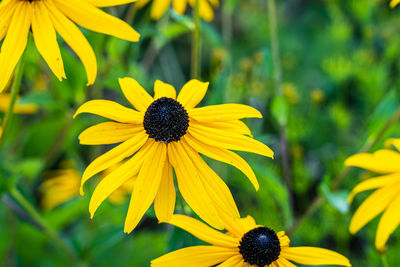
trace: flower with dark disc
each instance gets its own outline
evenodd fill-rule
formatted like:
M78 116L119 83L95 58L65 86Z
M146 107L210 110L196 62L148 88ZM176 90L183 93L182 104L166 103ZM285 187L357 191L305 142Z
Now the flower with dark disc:
M173 141L179 141L181 137L185 135L189 125L189 118L187 113L183 106L177 101L171 98L166 97L162 97L153 102L148 108L145 114L144 119L144 128L149 137L154 139L165 143L169 143Z
M274 231L269 228L265 227L259 227L249 231L245 234L240 242L239 251L242 255L244 261L252 265L256 265L262 267L267 266L278 259L281 251L280 244L278 237Z

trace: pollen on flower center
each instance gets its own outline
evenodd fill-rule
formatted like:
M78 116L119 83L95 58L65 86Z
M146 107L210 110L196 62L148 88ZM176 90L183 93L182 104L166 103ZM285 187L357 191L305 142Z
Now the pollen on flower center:
M275 232L271 229L266 227L258 227L246 233L241 239L239 247L239 251L243 257L243 260L251 265L255 265L261 267L267 266L278 259L281 251L280 244L278 237Z
M189 119L188 114L182 105L177 101L171 98L163 97L154 101L148 108L145 114L143 124L147 134L149 135L149 137L161 142L168 143L175 141L179 141L181 137L185 135L189 125Z

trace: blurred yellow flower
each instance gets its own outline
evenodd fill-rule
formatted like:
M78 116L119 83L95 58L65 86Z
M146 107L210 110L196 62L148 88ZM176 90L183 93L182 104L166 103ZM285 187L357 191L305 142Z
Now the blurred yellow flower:
M349 202L352 202L355 195L361 192L369 190L376 189L361 205L354 214L350 224L350 233L355 234L370 221L381 213L384 212L379 222L376 236L375 245L378 251L384 252L386 243L390 235L397 227L400 223L400 214L399 210L400 204L400 153L393 150L386 149L382 149L372 153L362 153L356 154L348 158L345 162L346 166L356 166L382 175L364 180L354 188L348 198ZM389 139L386 144L395 146L398 151L400 151L400 139Z
M171 4L174 10L179 14L184 14L188 3L194 8L196 0L153 0L151 11L151 15L152 19L157 20L161 18L165 13ZM213 7L219 7L219 0L199 0L199 11L200 15L204 20L209 21L213 20L214 14ZM149 0L139 0L136 4L137 8L141 8L151 1Z
M206 94L208 83L192 80L185 84L177 97L174 86L156 80L154 87L154 99L133 78L124 78L119 80L123 93L135 109L128 108L108 100L94 100L84 103L77 111L75 116L82 113L91 113L117 121L101 123L86 129L79 137L81 144L92 145L122 143L95 160L87 167L82 178L82 185L94 175L131 156L133 156L112 172L99 183L91 199L89 210L92 216L103 201L115 190L130 179L135 179L132 195L125 223L125 232L130 233L137 225L154 200L155 213L159 220L168 220L174 212L176 195L172 171L174 167L180 192L187 203L200 217L215 227L222 227L222 223L218 218L212 205L214 202L233 216L239 215L230 191L224 182L207 164L199 154L233 165L242 171L250 180L256 189L260 186L248 162L230 150L246 151L273 158L273 152L264 144L253 139L249 129L240 119L245 118L262 117L261 113L249 106L238 104L226 104L196 108Z
M290 241L283 231L276 233L271 229L263 226L257 225L253 218L249 216L245 218L232 218L226 215L219 213L227 232L223 233L213 229L201 222L193 218L182 215L173 215L171 219L168 223L172 224L190 233L205 242L212 245L203 245L184 248L167 254L152 261L150 266L157 267L188 266L218 266L241 267L260 266L285 267L296 266L289 261L307 265L332 265L351 266L349 260L345 257L335 252L325 249L313 247L290 247Z
M390 6L393 8L399 4L400 2L400 0L393 0L390 2Z
M323 102L325 98L325 96L324 92L320 89L315 89L311 91L310 95L312 102L319 104Z
M48 178L41 184L39 189L42 194L41 204L44 210L50 210L58 206L79 195L80 179L80 174L74 169L63 169L59 170L49 171L44 175Z
M36 104L26 103L28 104L19 104L18 101L14 107L14 113L25 114L31 114L36 112L38 108ZM7 111L11 100L11 95L9 94L0 94L0 111Z
M299 101L299 95L297 89L294 84L290 83L284 83L282 87L283 87L283 93L288 102L293 105L297 104Z
M94 83L97 73L97 65L95 55L90 45L73 21L79 25L87 29L110 35L123 39L135 42L139 40L139 34L126 23L121 20L106 13L96 7L104 7L117 5L136 1L134 0L70 0L66 1L62 0L3 0L0 5L0 41L4 38L0 54L0 92L4 90L12 74L15 67L24 51L27 44L30 28L32 31L34 41L39 52L45 60L50 68L60 81L66 77L64 70L63 62L57 40L56 31L77 54L81 60L87 72L89 85Z

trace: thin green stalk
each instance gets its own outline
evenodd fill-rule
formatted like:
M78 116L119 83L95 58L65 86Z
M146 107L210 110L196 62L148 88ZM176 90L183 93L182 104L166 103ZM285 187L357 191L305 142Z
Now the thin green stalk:
M367 140L361 149L359 153L368 152L373 146L379 142L379 141L384 135L388 129L390 129L393 124L397 122L400 118L400 107L399 107L385 125L381 129L376 136ZM311 215L323 204L325 199L322 195L317 195L311 203L308 208L294 223L287 232L290 234L294 232L301 223ZM346 167L332 180L331 187L332 191L336 190L344 179L349 173L353 167Z
M58 235L55 231L48 226L46 221L42 217L39 213L23 195L15 188L11 188L9 192L12 197L18 202L37 224L41 227L43 231L69 258L74 261L78 260L76 253L64 243L64 242Z
M201 66L201 59L200 61L201 54L201 50L200 29L200 21L199 4L199 0L196 0L195 5L193 12L193 17L194 25L192 43L192 54L191 59L192 63L191 70L191 75L193 79L199 79L201 74L200 72Z
M381 254L381 258L382 264L383 267L389 267L389 265L387 259L386 254Z
M8 134L9 127L13 118L14 112L14 108L19 92L21 84L23 72L23 60L21 59L19 64L17 66L15 72L11 89L11 97L7 112L6 112L2 126L2 130L3 130L2 134L0 137L0 151L1 151L3 147Z

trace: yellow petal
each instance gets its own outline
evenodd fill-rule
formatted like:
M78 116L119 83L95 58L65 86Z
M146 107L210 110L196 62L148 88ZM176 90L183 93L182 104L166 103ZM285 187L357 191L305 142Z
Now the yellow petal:
M248 265L244 265L244 263L243 256L239 254L240 255L237 255L233 256L226 260L222 263L216 266L221 267L238 267L242 266L244 267Z
M311 247L285 247L287 248L282 248L281 255L285 258L294 262L306 265L334 265L347 266L351 266L351 265L348 259L340 254L333 251L321 248Z
M142 166L144 158L147 154L149 150L149 145L143 147L138 153L121 165L114 170L100 181L95 190L91 198L89 206L89 210L92 218L97 209L105 199L111 195L112 193L123 185L129 180L134 178L137 174Z
M203 122L197 121L194 123L201 125L222 130L228 132L234 132L240 134L249 135L247 136L253 137L253 136L250 130L245 123L239 120L231 120L231 121L211 122Z
M390 3L390 7L393 8L399 4L400 2L400 0L392 0Z
M243 172L249 179L257 191L260 188L256 177L253 171L246 161L235 153L225 149L214 146L207 145L206 143L201 142L189 134L186 134L183 139L188 142L188 144L201 154L219 161L221 161L231 165L237 168Z
M12 75L14 69L24 51L27 44L28 35L31 24L32 18L32 8L29 2L22 1L18 1L15 5L15 11L12 17L8 30L7 34L5 38L1 47L0 58L0 93L4 90L10 79Z
M130 41L135 42L139 41L140 34L133 29L130 25L123 21L106 13L103 11L83 1L75 0L54 0L54 2L59 9L67 16L73 21L79 25L90 30L114 36L118 38Z
M360 206L355 213L351 221L349 231L353 234L359 231L362 227L379 214L384 210L393 199L400 190L399 185L394 187L384 187L376 191L367 198Z
M123 93L129 102L138 110L144 112L146 111L148 107L154 100L139 83L135 80L131 78L127 77L123 78L119 79L120 86L123 92Z
M21 104L17 102L14 107L13 113L24 114L30 114L34 113L38 110L38 106L37 105L32 103L32 104L26 103L28 104ZM0 94L0 111L7 111L10 103L11 98L11 94L3 93L4 94Z
M135 228L143 216L154 200L158 191L162 177L164 164L166 164L167 152L166 144L159 142L154 142L153 147L151 147L145 158L133 190L127 216L125 222L124 233L130 233Z
M61 13L51 0L41 1L46 6L49 11L49 15L57 32L65 41L78 56L82 62L85 68L87 74L88 80L87 86L93 84L96 78L97 72L97 64L95 55L90 45L84 36L80 31L77 26L73 23Z
M365 191L382 187L388 185L388 184L397 183L400 181L400 173L396 173L394 174L386 175L374 178L370 178L360 183L353 189L349 195L348 200L348 202L352 202L355 195L361 192Z
M105 7L121 5L134 2L138 1L136 0L84 0L87 2L97 7Z
M0 41L3 39L8 30L11 20L11 18L15 11L14 10L16 6L17 1L11 1L13 2L3 0L0 4ZM7 6L6 4L7 2Z
M80 144L89 145L94 145L109 144L120 143L125 141L133 137L144 130L142 125L136 125L119 123L111 122L104 122L90 127L83 131L79 136Z
M81 194L83 194L83 186L86 181L96 174L120 162L124 159L132 155L143 146L146 142L148 138L147 133L143 132L126 141L97 158L88 166L83 174L81 184Z
M240 217L239 212L236 206L235 202L229 189L225 183L207 164L196 151L195 151L189 146L185 140L182 140L181 143L186 152L191 159L197 169L199 176L200 180L202 183L206 192L215 205L219 205L221 209L225 210L226 213L233 217Z
M163 256L151 261L151 267L170 267L183 266L198 267L213 266L219 263L224 261L233 256L239 253L235 250L221 247L213 246L194 246L181 249L167 254Z
M290 262L282 256L281 256L273 263L275 263L274 267L276 266L277 267L297 267L296 265Z
M157 217L159 221L166 221L170 220L172 216L175 209L176 194L175 189L173 178L172 170L172 166L167 162L164 166L160 187L155 199L154 206L155 212Z
M242 225L237 223L240 219L241 218L231 216L229 215L222 209L218 206L215 206L218 216L221 220L223 224L225 229L233 236L239 239L241 239L243 236L247 231L243 229Z
M386 210L383 214L379 223L376 235L375 245L378 251L385 252L385 245L391 233L393 233L395 229L399 226L400 222L400 196L397 196L389 205Z
M220 219L216 216L216 212L213 206L212 201L205 190L198 173L192 161L183 148L179 141L176 143L172 142L168 144L168 156L177 176L178 186L182 196L195 213L201 217L205 221L217 229L223 229Z
M238 104L221 104L219 105L215 105L197 108L189 109L188 112L189 116L194 119L203 122L210 122L227 121L245 118L263 118L260 112L252 107L246 105Z
M360 153L349 157L345 162L345 166L354 166L362 168L378 173L383 173L400 172L400 164L398 164L400 161L400 153L391 150L383 149L379 150L372 154L368 153Z
M190 109L193 108L199 104L205 95L207 91L209 84L207 81L206 83L193 79L185 84L181 90L177 98L177 101L181 103L186 109Z
M248 216L244 218L236 218L234 219L235 223L235 226L236 224L238 228L240 228L242 233L246 233L251 230L257 227L255 220L250 216Z
M168 84L158 80L157 79L154 85L154 91L155 93L154 98L155 100L162 97L166 97L174 99L176 99L176 91L174 87Z
M153 2L151 10L151 18L155 20L157 20L163 16L167 10L171 3L171 0L153 0Z
M49 16L49 10L47 10L46 6L39 2L32 2L33 8L34 9L32 23L32 30L36 46L39 52L47 63L52 71L57 77L60 81L64 78L66 78L62 59L59 47L57 41L56 31L55 30L52 22Z
M150 2L150 0L138 0L135 4L135 8L139 9L142 8Z
M277 233L277 235L279 239L281 248L284 247L288 247L290 244L290 240L288 236L287 237L284 231L281 231Z
M176 13L181 14L181 15L184 14L187 7L187 1L185 0L173 0L173 7Z
M385 146L387 147L391 145L393 145L400 153L400 139L396 139L393 138L389 139L385 142Z
M204 143L214 146L232 150L236 150L250 152L262 155L273 158L273 151L267 146L260 142L249 137L234 133L228 133L221 130L211 128L192 123L188 130L191 135L195 138Z
M211 228L205 224L191 217L183 215L173 215L168 223L180 228L193 235L203 241L210 244L217 246L229 248L236 248L239 244L239 240L215 230Z
M92 100L87 102L86 102L80 106L74 115L74 119L78 115L82 113L89 113L97 115L116 121L124 123L143 124L143 114L132 109L123 106L115 102L107 100Z

